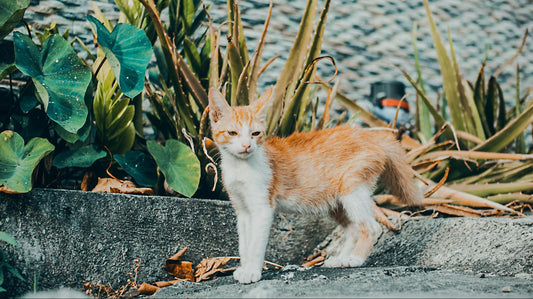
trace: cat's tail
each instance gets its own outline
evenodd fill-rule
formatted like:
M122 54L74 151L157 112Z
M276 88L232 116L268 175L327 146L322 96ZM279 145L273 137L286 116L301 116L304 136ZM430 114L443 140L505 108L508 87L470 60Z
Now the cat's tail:
M423 194L421 188L415 183L414 176L414 171L405 159L405 152L400 146L388 148L387 159L385 166L385 170L382 176L383 182L392 194L399 198L400 202L410 205L417 205L423 200Z

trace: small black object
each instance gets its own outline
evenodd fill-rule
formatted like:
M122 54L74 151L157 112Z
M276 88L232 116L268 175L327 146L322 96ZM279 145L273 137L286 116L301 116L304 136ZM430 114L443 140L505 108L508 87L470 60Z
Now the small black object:
M383 101L389 99L394 100L400 100L405 94L405 87L403 83L399 81L380 81L378 82L371 83L371 92L370 96L372 103L377 106L382 108L385 106L389 106ZM396 105L399 101L395 101ZM402 109L406 107L402 105ZM407 102L403 102L406 104L407 104ZM406 110L409 108L407 106Z

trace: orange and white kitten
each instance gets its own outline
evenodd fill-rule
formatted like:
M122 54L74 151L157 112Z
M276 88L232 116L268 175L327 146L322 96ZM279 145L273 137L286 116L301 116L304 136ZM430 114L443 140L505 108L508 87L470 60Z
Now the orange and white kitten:
M421 200L421 192L412 180L412 170L405 160L405 153L391 131L353 128L345 125L325 130L294 134L286 138L265 138L265 117L271 90L248 106L231 107L217 89L211 88L209 94L209 108L212 136L220 151L223 182L236 212L239 240L240 265L234 273L234 278L241 283L250 283L260 280L269 234L275 211L295 211L330 214L344 229L345 240L338 253L325 261L324 267L357 267L363 264L381 233L381 228L374 217L372 194L375 185L380 177L392 193L405 203L413 204Z

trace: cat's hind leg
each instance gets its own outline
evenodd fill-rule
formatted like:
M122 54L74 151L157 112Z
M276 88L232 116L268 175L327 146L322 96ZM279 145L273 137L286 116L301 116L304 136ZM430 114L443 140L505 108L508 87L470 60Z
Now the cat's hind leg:
M351 193L343 196L338 200L342 206L342 211L338 211L344 216L338 218L339 222L344 228L344 237L343 242L335 254L327 259L324 263L324 267L357 267L362 265L370 253L374 244L381 234L382 230L375 218L373 210L373 203L371 189L365 186L361 186Z

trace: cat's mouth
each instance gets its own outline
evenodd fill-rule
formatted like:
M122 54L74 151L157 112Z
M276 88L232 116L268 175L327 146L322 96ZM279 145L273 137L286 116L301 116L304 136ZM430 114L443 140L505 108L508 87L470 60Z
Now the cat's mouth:
M237 155L242 158L246 158L250 156L251 155L253 151L248 149L246 150L244 150L237 152Z

